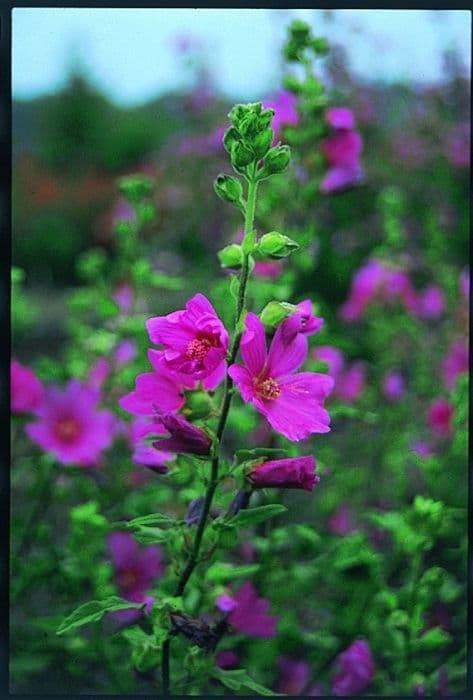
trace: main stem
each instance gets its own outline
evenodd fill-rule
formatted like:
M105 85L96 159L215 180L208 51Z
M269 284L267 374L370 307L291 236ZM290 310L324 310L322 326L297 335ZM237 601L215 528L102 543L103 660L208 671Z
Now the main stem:
M214 494L218 484L219 460L219 452L229 412L233 394L233 381L227 372L226 378L223 401L214 444L215 448L211 463L211 475L202 510L199 520L192 550L186 565L179 579L174 595L176 597L181 596L194 569L197 564L201 545ZM249 253L244 253L243 262L238 293L234 334L230 352L229 365L233 364L238 353L242 334L240 327L241 316L245 307L246 289L249 276ZM245 217L245 224L243 246L253 229L256 201L257 183L255 176L256 164L248 181L248 196ZM169 686L169 674L170 638L163 642L162 653L162 683L164 695L170 695Z

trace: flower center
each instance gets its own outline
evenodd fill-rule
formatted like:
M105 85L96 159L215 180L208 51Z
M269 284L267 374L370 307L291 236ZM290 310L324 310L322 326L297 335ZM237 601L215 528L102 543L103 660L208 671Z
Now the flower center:
M257 383L255 388L258 394L264 399L273 400L279 397L281 393L280 387L278 383L275 379L271 378L266 379Z
M212 344L210 340L206 338L201 339L195 338L188 344L186 352L187 357L192 360L202 361L205 357L212 346Z
M74 442L78 436L80 432L80 425L75 419L71 418L64 418L59 421L56 425L55 431L58 438L64 442L69 443Z

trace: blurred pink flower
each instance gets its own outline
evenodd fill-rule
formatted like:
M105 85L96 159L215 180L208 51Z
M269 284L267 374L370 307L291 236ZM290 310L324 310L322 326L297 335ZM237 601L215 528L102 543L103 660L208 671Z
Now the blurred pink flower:
M11 412L15 414L28 413L35 413L40 406L42 401L44 389L42 384L31 369L23 365L15 359L12 359L10 366L10 396Z
M411 448L419 457L424 458L428 458L434 454L433 448L427 443L423 441L416 441L412 443Z
M295 125L298 123L297 98L291 92L284 90L280 90L272 99L263 101L263 105L265 109L273 109L275 112L271 125L274 132L274 144L281 138L281 133L283 125Z
M326 114L326 119L335 129L334 133L322 141L321 150L328 162L328 170L320 186L320 191L324 193L330 193L338 191L359 183L363 176L363 171L359 160L363 144L360 134L354 130L354 120L353 113L348 108L330 108Z
M100 389L104 382L107 378L110 372L110 363L104 358L98 358L92 366L89 371L87 382L91 386L95 388Z
M447 389L451 390L455 385L457 377L461 374L469 372L469 355L468 340L463 338L459 338L452 343L448 354L443 360L441 364L441 369L443 381Z
M436 285L432 284L425 288L422 292L418 294L417 301L417 305L415 311L416 315L422 318L434 319L439 317L442 313L444 309L444 296L442 290Z
M119 307L120 311L125 314L129 313L132 309L134 297L133 290L131 286L127 284L122 284L118 286L112 295L112 297Z
M279 676L276 687L277 692L292 696L301 696L309 681L310 675L310 668L308 663L301 659L296 659L285 655L280 657L279 662Z
M350 364L347 369L338 376L335 389L335 393L339 398L348 403L353 403L357 401L363 392L366 379L366 369L364 364L360 362L355 362Z
M137 353L137 347L136 343L132 340L128 339L123 341L116 347L115 352L115 359L118 365L125 365L129 363L136 357Z
M331 107L326 110L325 115L326 122L334 129L353 130L355 127L355 121L353 113L351 109L344 107Z
M161 577L164 572L164 563L160 547L156 545L141 548L129 533L123 532L117 532L110 535L108 541L108 546L115 571L115 579L121 595L124 599L134 602L141 602L146 603L146 613L150 612L154 599L146 595L147 591L151 588L155 579ZM112 612L113 617L122 623L134 622L141 617L142 611L135 609Z
M208 390L215 389L225 376L226 368L226 357L229 341L229 335L208 299L203 294L197 294L187 302L185 310L179 310L165 316L151 318L145 323L152 343L164 346L164 364L171 370L196 379L202 379L204 388Z
M405 379L401 373L394 371L389 371L384 377L382 386L384 395L391 401L397 401L404 395L406 387Z
M328 521L328 528L331 533L340 536L344 536L353 531L355 527L353 522L351 510L349 506L344 503L333 512Z
M246 317L244 330L241 343L241 354L246 366L234 364L229 367L228 372L238 388L245 402L252 402L256 409L263 414L274 429L290 440L297 441L307 438L312 433L324 433L329 431L330 418L323 405L325 399L333 388L333 379L327 375L309 372L293 374L305 361L308 349L297 342L287 345L283 338L283 323L277 328L268 353L264 327L258 316L250 312Z
M453 406L444 399L438 397L431 405L428 411L427 418L427 422L432 431L443 437L448 437L452 431L452 422L454 411Z
M63 391L56 387L46 388L43 401L37 412L38 422L27 424L25 429L29 437L47 452L52 452L62 464L75 464L85 466L95 466L103 451L110 446L115 435L116 420L112 413L107 411L97 411L97 405L100 399L99 390L72 379Z
M336 664L337 670L332 682L332 691L334 695L341 696L346 696L357 695L364 691L371 682L374 676L374 662L368 642L362 639L358 639L346 650L337 657Z
M217 605L223 612L228 613L228 620L232 627L239 631L254 637L270 638L276 636L276 628L278 617L266 614L271 604L268 600L258 597L258 593L250 582L246 582L239 590L233 598L227 595L217 597Z

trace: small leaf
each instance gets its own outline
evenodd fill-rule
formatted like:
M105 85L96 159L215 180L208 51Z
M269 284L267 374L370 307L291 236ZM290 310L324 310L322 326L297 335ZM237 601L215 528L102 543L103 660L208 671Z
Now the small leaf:
M226 670L226 671L216 668L212 670L212 675L220 681L225 686L233 690L247 689L253 691L256 695L270 696L285 695L283 694L277 693L253 681L244 669Z
M249 460L257 458L261 456L269 456L275 459L279 458L283 458L287 456L287 452L285 449L275 448L264 448L240 449L235 452L236 457L240 460Z
M222 583L233 580L240 577L247 577L251 576L259 570L261 564L253 564L238 566L232 566L227 564L216 562L208 569L206 576L210 583Z
M60 635L89 623L99 621L105 613L115 611L128 609L132 608L139 609L144 607L145 603L136 603L124 600L116 596L112 596L102 601L89 601L78 608L66 618L62 621L57 630L56 634Z
M167 538L167 532L164 530L159 528L140 526L139 525L137 530L134 534L134 538L141 544L152 544L164 542Z
M153 524L157 525L164 524L175 525L177 521L173 518L167 515L163 514L156 513L138 517L128 521L124 522L124 521L113 524L119 527L125 527L131 529L145 525L149 525Z
M272 517L279 515L287 511L287 508L281 504L270 504L249 509L239 511L239 513L228 521L226 525L233 527L246 527L250 525L254 525L265 521Z

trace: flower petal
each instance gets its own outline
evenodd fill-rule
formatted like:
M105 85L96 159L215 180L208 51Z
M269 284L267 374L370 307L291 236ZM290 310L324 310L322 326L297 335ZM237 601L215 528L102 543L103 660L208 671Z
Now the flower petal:
M264 325L256 314L249 312L245 319L245 324L246 328L243 333L240 347L242 357L251 375L256 376L262 372L267 358L267 352Z

